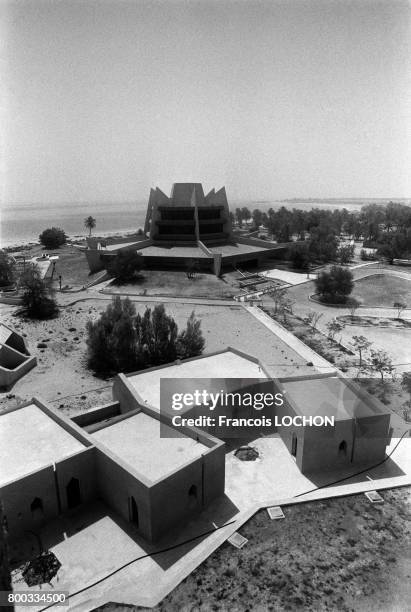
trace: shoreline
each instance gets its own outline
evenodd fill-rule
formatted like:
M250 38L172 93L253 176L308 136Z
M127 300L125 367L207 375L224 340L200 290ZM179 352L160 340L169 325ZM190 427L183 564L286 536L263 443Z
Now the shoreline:
M28 250L37 247L46 248L41 245L40 240L34 241L30 241L28 240L23 242L21 241L8 245L0 247L0 250L4 250L6 252L13 252L21 250ZM91 238L99 239L116 238L114 239L123 238L127 238L133 236L138 236L137 232L133 231L129 232L123 231L118 231L108 230L97 235L92 235ZM84 235L68 235L66 245L74 246L75 244L82 245L86 244L86 241L89 236ZM47 249L51 251L55 249Z

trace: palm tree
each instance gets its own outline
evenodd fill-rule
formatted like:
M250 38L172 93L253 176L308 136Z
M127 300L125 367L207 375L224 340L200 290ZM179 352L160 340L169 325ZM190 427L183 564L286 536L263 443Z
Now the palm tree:
M93 230L96 226L96 219L91 216L88 216L88 217L84 219L84 227L87 229L89 229L89 237L91 236L92 228Z

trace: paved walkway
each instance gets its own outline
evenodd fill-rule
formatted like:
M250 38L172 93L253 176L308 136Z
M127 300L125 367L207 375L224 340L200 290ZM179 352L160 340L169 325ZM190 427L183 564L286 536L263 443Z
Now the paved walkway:
M332 366L329 362L319 355L302 341L257 307L244 305L243 307L259 321L302 357L313 364L314 367L319 369L322 373L335 372L336 368Z
M316 278L316 274L310 274L308 279L306 273L299 273L293 272L286 270L275 269L267 270L261 273L261 276L274 279L280 280L290 285L297 285L308 282Z

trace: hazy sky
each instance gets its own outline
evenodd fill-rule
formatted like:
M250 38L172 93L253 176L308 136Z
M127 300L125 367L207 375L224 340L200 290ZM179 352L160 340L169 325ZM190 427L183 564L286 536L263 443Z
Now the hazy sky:
M336 197L410 197L411 139L411 3L399 1L243 1L79 1L65 0L1 1L4 47L2 68L6 85L5 118L5 198L8 202L106 200L145 200L152 185L169 191L174 181L202 181L206 189L226 185L229 198Z

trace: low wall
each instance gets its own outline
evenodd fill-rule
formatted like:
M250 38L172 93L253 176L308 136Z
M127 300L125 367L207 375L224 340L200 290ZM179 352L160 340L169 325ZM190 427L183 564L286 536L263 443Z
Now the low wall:
M101 421L108 418L115 416L120 413L120 406L119 402L112 402L105 405L96 408L87 412L71 417L72 421L81 427L84 427Z
M37 359L34 355L30 357L25 357L23 362L15 368L10 370L4 367L0 366L0 387L8 387L12 385L33 368L37 365ZM4 346L1 348L5 348Z

